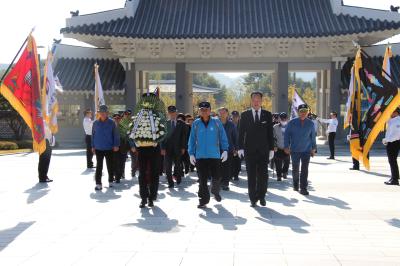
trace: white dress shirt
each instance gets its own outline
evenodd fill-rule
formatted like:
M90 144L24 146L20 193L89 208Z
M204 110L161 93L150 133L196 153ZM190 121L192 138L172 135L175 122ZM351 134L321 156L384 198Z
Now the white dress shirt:
M255 122L255 120L256 110L253 108L251 108L253 117L253 121ZM260 120L261 116L261 109L262 111L261 107L257 112L259 120Z
M331 119L327 119L317 118L321 123L325 123L329 125L328 126L327 133L335 132L336 134L338 123L338 122L337 118Z
M387 124L387 128L385 136L385 141L388 142L393 142L399 140L400 140L400 116L396 116L398 117L392 118L390 119Z
M92 130L93 122L91 118L85 117L83 120L83 127L86 135L92 135Z

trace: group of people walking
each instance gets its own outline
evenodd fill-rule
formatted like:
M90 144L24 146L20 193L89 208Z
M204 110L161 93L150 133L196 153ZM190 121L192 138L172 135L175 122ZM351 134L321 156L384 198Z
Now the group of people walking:
M95 167L92 161L93 154L96 154L95 190L101 190L103 186L101 178L104 158L106 162L110 188L125 176L124 172L126 159L130 152L132 163L132 177L139 170L139 185L140 195L142 199L140 207L153 206L157 196L159 178L164 172L170 189L181 183L185 175L196 168L199 186L199 208L204 208L210 202L211 194L218 203L222 200L220 190L229 190L230 181L237 181L241 167L241 162L244 158L247 172L248 190L251 206L255 207L258 203L262 206L266 205L265 197L268 187L268 163L273 160L279 181L287 178L290 160L291 156L293 163L293 189L307 196L308 163L316 148L314 124L307 117L309 108L305 105L299 107L299 117L288 122L288 115L282 112L279 116L279 122L274 125L271 112L261 108L263 95L261 92L254 92L250 94L252 108L240 114L236 111L231 112L225 107L219 108L217 117L211 114L211 103L202 101L198 106L198 117L195 119L189 115L180 114L175 106L168 106L167 135L163 141L154 147L135 147L134 143L123 138L118 129L119 118L132 115L130 110L113 115L113 119L110 118L107 106L100 106L95 121L91 120L91 111L87 110L83 123L86 135L87 153L87 168ZM211 188L207 185L211 179ZM302 166L300 171L300 162Z
M169 188L178 187L187 173L197 171L199 187L198 193L199 201L198 208L205 208L210 201L211 194L218 203L222 200L220 190L229 190L230 183L238 180L242 162L244 160L247 173L248 193L251 206L256 207L258 203L262 206L266 205L266 194L268 187L268 166L270 162L277 175L277 181L287 180L290 162L292 162L292 183L293 189L303 195L308 195L308 171L310 160L317 151L315 121L328 124L327 132L330 151L330 159L335 159L335 136L338 125L337 114L332 111L330 119L309 119L310 108L304 103L297 108L298 117L290 119L286 113L274 115L261 107L263 95L261 92L254 92L250 94L252 108L240 114L236 111L230 112L226 107L219 108L217 115L212 115L210 102L201 102L198 106L198 117L193 119L192 115L179 113L175 106L168 106L167 135L163 141L154 147L136 147L134 142L121 133L118 126L122 118L132 119L132 111L128 110L114 114L111 120L107 105L100 106L96 114L96 119L92 120L92 110L86 110L83 125L85 133L87 168L95 168L95 190L103 190L102 179L103 163L105 159L108 176L109 188L125 177L125 166L129 154L131 158L131 174L133 178L139 170L138 178L141 199L140 207L153 206L157 196L160 176L165 173ZM397 159L400 149L400 109L396 109L388 122L383 143L386 147L392 177L384 184L391 185L399 185L399 174ZM51 147L55 140L46 130L46 151L39 157L39 182L53 182L47 175L51 156ZM353 170L359 170L359 162L353 159ZM96 167L93 163L93 155L96 155ZM210 179L211 189L207 186Z

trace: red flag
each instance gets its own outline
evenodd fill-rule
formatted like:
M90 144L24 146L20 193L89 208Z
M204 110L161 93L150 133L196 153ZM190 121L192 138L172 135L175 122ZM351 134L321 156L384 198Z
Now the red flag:
M33 149L41 154L46 149L45 134L41 107L40 86L40 78L39 65L35 40L31 34L27 39L27 44L23 52L18 61L10 72L8 73L0 87L0 92L10 103L13 107L21 116L32 131Z

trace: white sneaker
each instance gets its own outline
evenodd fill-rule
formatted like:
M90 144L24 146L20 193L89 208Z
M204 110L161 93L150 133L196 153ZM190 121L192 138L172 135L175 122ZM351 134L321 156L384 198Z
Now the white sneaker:
M102 190L102 185L98 184L95 186L95 190Z

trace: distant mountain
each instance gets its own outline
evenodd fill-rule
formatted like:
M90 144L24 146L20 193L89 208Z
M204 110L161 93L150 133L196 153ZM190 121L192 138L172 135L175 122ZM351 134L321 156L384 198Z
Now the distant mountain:
M219 81L221 85L225 85L228 88L234 87L236 83L239 78L240 77L234 78L232 78L221 73L209 73L210 75L214 77Z

